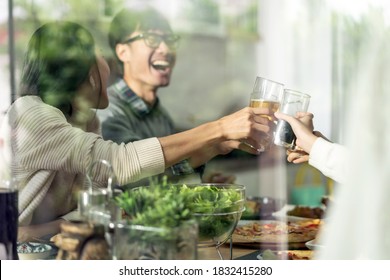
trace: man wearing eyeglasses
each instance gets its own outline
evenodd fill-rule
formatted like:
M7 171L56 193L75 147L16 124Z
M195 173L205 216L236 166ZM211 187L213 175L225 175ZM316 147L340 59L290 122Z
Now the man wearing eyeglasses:
M122 10L112 20L109 32L109 43L121 67L122 75L109 87L108 92L110 104L108 108L98 112L102 123L102 134L105 139L110 139L118 143L133 141L151 137L161 137L175 133L174 124L166 109L164 109L157 95L158 88L168 86L176 60L176 53L180 37L172 32L169 22L159 13L155 10L150 8L144 8L140 10ZM184 161L170 168L173 175L186 175L195 172L188 161ZM204 172L202 167L195 171ZM227 179L234 180L233 176ZM224 177L223 181L227 181Z

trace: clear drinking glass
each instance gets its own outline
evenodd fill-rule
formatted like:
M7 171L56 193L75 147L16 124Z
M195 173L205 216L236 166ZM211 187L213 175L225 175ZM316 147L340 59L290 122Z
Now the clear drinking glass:
M98 160L91 165L87 174L87 179L88 183L83 190L79 191L78 202L78 206L79 212L81 219L97 224L109 225L109 223L118 219L120 215L120 211L114 202L114 198L116 194L120 192L118 189L114 189L112 185L115 179L115 175L111 165L108 161L104 160ZM107 188L97 188L93 187L92 177L91 172L100 164L110 169L111 175L108 180L107 184ZM101 169L97 169L98 172Z
M285 89L284 92L283 100L281 104L280 111L285 114L295 116L297 112L307 112L310 100L310 95L293 90L289 89ZM280 146L284 147L288 149L294 149L296 137L289 123L283 120L279 120L277 124L276 130L274 138L274 144Z
M255 108L260 107L265 108L269 108L271 112L275 112L279 109L282 99L283 95L284 85L280 83L267 79L260 77L256 77L256 79L253 90L250 95L250 106ZM265 137L260 140L261 146L259 151L265 151L269 149L270 145L273 141L272 136L268 137Z

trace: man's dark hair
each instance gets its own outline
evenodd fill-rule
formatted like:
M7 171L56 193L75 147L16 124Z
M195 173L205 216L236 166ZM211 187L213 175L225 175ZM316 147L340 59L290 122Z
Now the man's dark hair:
M124 40L129 38L129 35L136 31L140 31L143 32L154 29L163 31L171 34L172 30L168 21L163 15L154 9L149 7L146 7L141 9L122 9L113 19L110 25L109 32L109 44L116 57L116 53L115 49L117 44L123 42Z

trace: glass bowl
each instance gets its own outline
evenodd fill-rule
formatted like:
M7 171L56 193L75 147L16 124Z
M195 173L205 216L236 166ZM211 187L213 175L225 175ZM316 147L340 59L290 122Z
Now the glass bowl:
M187 184L183 183L179 184L172 184L163 182L156 185L152 185L148 187L140 187L132 189L117 198L117 202L123 211L125 220L132 220L133 223L141 225L155 226L176 227L188 219L195 219L198 226L198 238L196 239L198 247L204 247L215 246L218 252L218 248L230 238L245 208L245 187L237 184L221 184L211 183Z
M211 183L207 184L182 184L182 191L186 191L191 192L189 196L192 214L198 222L199 230L198 242L199 246L219 246L228 240L238 223L245 208L245 187L237 184L218 184Z

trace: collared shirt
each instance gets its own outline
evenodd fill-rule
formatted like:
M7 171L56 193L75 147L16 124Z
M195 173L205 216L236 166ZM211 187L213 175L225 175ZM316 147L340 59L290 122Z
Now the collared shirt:
M131 90L123 79L119 79L108 88L109 106L103 110L98 110L98 115L101 121L103 138L107 140L111 140L119 144L126 143L152 137L162 137L170 135L176 132L174 126L174 124L168 112L161 104L158 98L152 107L148 104ZM174 175L190 174L194 172L188 161L182 161L171 168Z
M152 107L130 89L123 79L120 79L108 88L109 106L103 110L98 110L98 115L102 125L102 132L103 138L111 140L119 144L126 143L152 137L163 137L175 133L174 124L169 114L161 105L158 98Z

